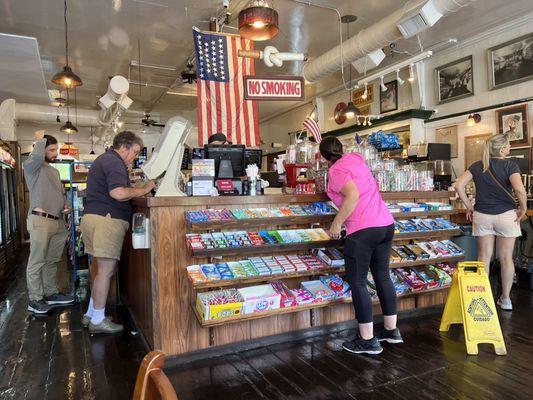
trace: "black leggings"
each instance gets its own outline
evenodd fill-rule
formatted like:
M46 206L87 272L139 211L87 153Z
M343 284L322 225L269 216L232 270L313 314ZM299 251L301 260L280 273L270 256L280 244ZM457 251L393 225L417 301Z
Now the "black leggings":
M368 323L373 321L372 301L367 289L367 275L370 268L375 283L382 310L384 315L397 315L396 293L389 274L389 266L392 241L394 234L394 225L389 226L363 229L347 236L344 246L346 277L351 289L356 318L359 323Z

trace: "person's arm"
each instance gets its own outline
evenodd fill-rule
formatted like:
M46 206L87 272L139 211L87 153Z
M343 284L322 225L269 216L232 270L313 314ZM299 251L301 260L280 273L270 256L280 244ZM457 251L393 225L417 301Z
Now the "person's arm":
M455 185L455 189L459 197L465 206L467 210L466 216L468 221L472 221L473 210L473 206L465 191L466 186L473 178L472 173L467 169L456 181Z
M120 187L114 189L109 192L109 195L114 199L122 202L131 200L132 198L139 197L143 196L151 192L152 189L155 188L155 183L151 181L144 186L140 188L136 188Z
M527 193L523 184L521 176L519 173L513 173L509 178L514 191L518 199L519 204L519 208L516 210L517 216L516 222L520 222L526 215L527 209Z
M42 166L45 161L46 147L46 139L41 138L36 140L35 144L31 153L27 160L24 162L23 167L26 172L32 173L37 171Z
M345 183L341 190L341 193L344 197L343 202L339 210L331 225L330 232L332 237L335 238L341 237L340 236L343 224L346 220L353 212L356 208L358 202L359 196L359 192L354 182L350 180Z

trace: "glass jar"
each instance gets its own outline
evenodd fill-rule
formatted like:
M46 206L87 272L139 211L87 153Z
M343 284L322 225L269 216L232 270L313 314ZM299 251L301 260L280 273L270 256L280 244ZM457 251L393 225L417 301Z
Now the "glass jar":
M311 143L305 138L304 140L296 145L296 163L299 164L307 164L309 161L308 154L308 150L309 146Z

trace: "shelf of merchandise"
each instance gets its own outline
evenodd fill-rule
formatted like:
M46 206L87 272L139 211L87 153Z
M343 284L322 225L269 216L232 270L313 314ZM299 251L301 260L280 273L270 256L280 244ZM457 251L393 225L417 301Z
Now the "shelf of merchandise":
M241 255L264 254L293 251L304 251L316 248L331 247L339 247L343 242L339 240L322 240L324 241L302 242L292 243L270 244L258 246L238 247L219 248L207 249L191 250L191 257L216 257Z
M245 285L253 283L261 283L281 280L332 274L341 274L345 272L345 267L326 267L312 270L279 274L256 276L237 279L233 279L195 283L189 280L190 283L195 290L216 289L225 287L229 287ZM458 256L444 257L392 263L388 266L391 268L403 268L442 263L453 263L464 259L464 255Z
M462 233L461 229L447 229L445 230L436 230L420 232L399 233L395 233L393 240L395 242L408 240L423 239L438 238L458 236Z
M200 325L205 328L235 323L276 316L303 311L327 307L339 304L348 304L352 302L352 298L345 298L343 299L331 300L299 306L280 308L275 310L263 311L250 314L242 314L205 321L198 312L194 304L191 305ZM445 286L436 288L410 292L396 296L398 298L404 298L424 294L446 291L449 289L449 286ZM374 299L372 304L379 304L378 300Z

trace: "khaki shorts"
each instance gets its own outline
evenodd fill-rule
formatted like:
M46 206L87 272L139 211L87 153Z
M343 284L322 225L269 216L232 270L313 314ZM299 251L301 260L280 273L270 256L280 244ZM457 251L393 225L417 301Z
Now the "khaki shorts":
M510 211L495 215L486 214L475 211L473 214L473 236L484 236L491 235L503 237L517 237L521 236L521 232L520 223L515 221L517 217L515 210L508 210Z
M124 220L111 218L110 213L104 217L99 215L91 214L87 214L82 217L80 226L86 252L94 257L120 260L124 238L130 224Z

